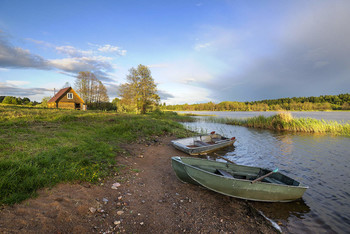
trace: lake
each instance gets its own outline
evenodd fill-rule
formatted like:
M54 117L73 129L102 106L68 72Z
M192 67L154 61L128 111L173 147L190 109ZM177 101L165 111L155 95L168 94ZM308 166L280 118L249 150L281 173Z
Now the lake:
M249 202L252 206L261 211L264 215L278 223L284 232L295 233L348 233L350 229L350 148L350 138L338 136L279 132L214 123L205 122L205 117L196 117L198 121L184 124L188 128L198 132L209 132L213 131L230 137L235 136L237 140L233 146L217 152L238 164L263 167L271 169L279 168L281 172L309 186L301 200L289 203L275 203ZM346 113L346 116L337 116L337 120L347 120L349 112L320 112L324 113ZM250 115L252 112L240 113L240 115ZM335 120L335 117L327 116L330 120ZM306 114L315 112L302 112ZM213 114L212 111L206 114Z

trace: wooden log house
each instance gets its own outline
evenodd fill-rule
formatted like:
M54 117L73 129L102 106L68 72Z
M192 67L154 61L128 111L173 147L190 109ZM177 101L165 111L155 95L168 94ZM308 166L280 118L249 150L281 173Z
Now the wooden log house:
M68 87L63 89L59 90L56 95L49 100L47 104L49 109L50 108L73 109L82 110L86 110L86 106L83 101L79 96L71 87Z

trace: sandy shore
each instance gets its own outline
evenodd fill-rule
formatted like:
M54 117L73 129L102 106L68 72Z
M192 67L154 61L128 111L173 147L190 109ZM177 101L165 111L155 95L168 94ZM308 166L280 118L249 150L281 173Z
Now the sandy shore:
M0 213L0 233L118 233L122 232L133 233L178 233L183 232L200 233L277 233L277 231L253 208L245 201L224 196L205 189L201 187L182 183L176 177L172 169L170 160L171 156L185 155L173 148L170 144L171 137L163 137L151 144L136 144L124 146L127 153L116 157L118 164L124 165L124 169L114 176L108 178L97 185L85 183L61 184L51 189L47 188L39 191L39 196L34 199L29 199L12 207L3 207ZM117 182L121 185L116 184L115 189L110 188Z

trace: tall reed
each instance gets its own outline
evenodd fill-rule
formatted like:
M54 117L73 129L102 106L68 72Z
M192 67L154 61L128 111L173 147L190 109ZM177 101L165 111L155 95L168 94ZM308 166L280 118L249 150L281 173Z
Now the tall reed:
M319 120L311 118L293 118L289 112L282 112L270 117L258 116L245 119L219 118L208 118L208 121L213 122L235 125L250 127L254 128L269 129L281 131L303 132L314 133L325 133L329 134L338 135L350 136L350 122L345 122L341 123L336 121L326 120Z

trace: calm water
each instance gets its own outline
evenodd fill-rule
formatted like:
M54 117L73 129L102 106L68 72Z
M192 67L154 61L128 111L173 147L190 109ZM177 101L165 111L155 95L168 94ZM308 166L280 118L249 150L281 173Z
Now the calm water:
M198 132L210 132L214 130L227 136L235 136L237 140L235 146L218 152L238 164L257 166L272 169L279 168L281 172L293 178L310 187L304 195L302 200L289 203L272 203L250 202L254 207L263 212L266 216L279 224L284 232L297 233L350 233L350 137L337 137L295 133L284 133L213 123L206 123L204 118L199 118L197 122L183 124L189 128Z
M350 111L332 112L315 111L311 112L303 111L291 111L292 116L298 118L309 118L307 117L318 119L330 120L334 120L340 122L345 122L350 121ZM229 111L225 112L219 111L179 111L179 113L192 113L202 115L214 115L217 117L222 118L226 117L231 118L245 118L257 116L262 115L266 117L274 115L278 113L278 112L273 111L263 112L257 112L253 111L249 112L239 111L233 112L235 111Z

